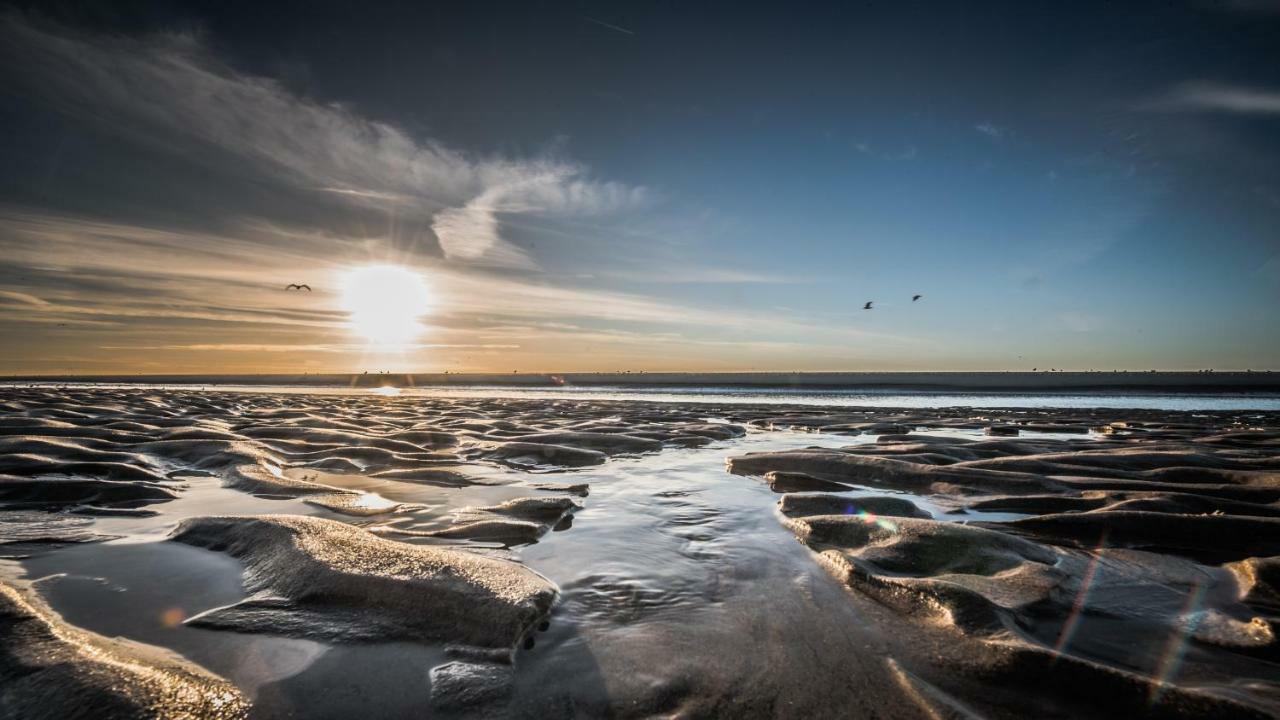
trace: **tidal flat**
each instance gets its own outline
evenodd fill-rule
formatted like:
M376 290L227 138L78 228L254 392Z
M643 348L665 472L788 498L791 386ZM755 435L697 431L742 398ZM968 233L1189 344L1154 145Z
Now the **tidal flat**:
M0 718L679 717L1017 718L1022 717L1278 717L1280 703L1280 411L1014 407L889 407L604 398L451 396L98 387L8 387L0 400Z

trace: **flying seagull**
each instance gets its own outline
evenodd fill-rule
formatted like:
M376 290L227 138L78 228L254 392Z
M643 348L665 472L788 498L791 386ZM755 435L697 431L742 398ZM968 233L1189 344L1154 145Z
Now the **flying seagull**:
M912 298L912 302L915 302L922 298L922 294L914 294Z
M872 309L872 305L873 301L868 301L864 306L863 310L868 310Z
M305 290L309 292L313 290L308 284L304 284L290 283L286 288L286 290Z

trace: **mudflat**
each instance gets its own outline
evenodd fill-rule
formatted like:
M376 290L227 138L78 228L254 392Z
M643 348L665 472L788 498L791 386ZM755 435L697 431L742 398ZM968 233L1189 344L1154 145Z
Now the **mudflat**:
M880 408L540 399L10 386L0 400L0 717L67 717L79 709L111 708L115 717L422 717L648 717L1277 717L1280 702L1280 413L1248 410Z

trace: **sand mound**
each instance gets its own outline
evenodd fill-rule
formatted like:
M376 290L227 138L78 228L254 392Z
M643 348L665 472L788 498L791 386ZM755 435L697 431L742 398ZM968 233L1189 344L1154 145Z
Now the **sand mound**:
M1132 547L1171 552L1217 561L1241 559L1257 553L1280 554L1280 518L1272 518L1210 514L1189 514L1137 511L1096 510L1087 512L1047 514L1002 524L1004 528L1093 546L1102 541Z
M800 472L787 472L771 471L764 475L765 480L775 492L783 493L798 492L837 491L853 489L850 485L820 478Z
M124 481L60 476L51 476L31 478L0 476L0 501L9 507L38 507L53 509L77 506L83 504L97 504L135 506L172 500L178 496L176 491L157 483Z
M338 522L306 517L268 516L252 518L216 517L186 520L173 532L172 540L227 553L245 563L245 586L253 595L238 604L205 612L188 621L198 626L319 638L337 642L404 640L438 641L497 648L512 647L549 612L558 592L551 583L519 564L456 550L399 543Z
M484 507L480 510L508 516L519 519L552 524L557 523L565 514L581 509L581 505L568 498L554 497L533 496L512 499L493 506Z
M765 475L772 472L800 473L835 482L890 488L920 493L960 489L973 493L992 492L1023 494L1043 491L1054 486L1045 478L1031 474L924 464L896 459L862 455L840 450L816 449L777 453L755 453L727 459L729 472L746 475Z
M579 432L550 432L527 435L520 435L510 438L512 442L544 445L563 446L580 449L594 450L609 455L660 451L663 444L657 440L618 433Z
M1274 433L1223 429L1243 422L1229 413L1185 415L1123 410L1131 419L1104 419L1104 411L1022 411L964 418L962 409L920 412L904 425L968 429L970 437L897 434L859 445L743 455L727 461L731 472L805 484L837 483L836 493L785 496L780 504L784 522L838 580L917 624L952 636L955 649L937 657L953 673L993 683L1018 683L1063 708L1090 696L1104 715L1149 717L1269 717L1279 709L1273 684L1265 680L1280 652L1279 501ZM869 499L839 493L840 487L904 490L967 513L941 516L977 519L972 525L923 519L901 506L901 518ZM1107 432L1080 439L1036 438L1035 431L1076 434L1087 426ZM975 439L987 427L1018 439ZM981 516L991 512L1026 513L1032 517L1006 519ZM812 414L800 417L805 426L830 427ZM1247 423L1275 422L1275 418L1254 415ZM765 421L772 427L787 423L776 417Z
M0 701L0 717L59 720L82 718L209 718L213 720L232 720L248 717L249 704L232 685L194 665L157 648L119 639L110 639L69 626L32 593L0 583Z
M590 485L585 483L562 483L545 482L541 483L533 483L529 486L537 489L554 492L562 492L579 497L587 497L590 492Z
M500 543L507 547L533 543L581 506L569 498L533 496L509 500L494 506L474 508L465 508L455 513L455 523L446 528L428 531L405 531L389 528L385 531L391 534L447 538Z
M609 458L606 453L594 450L547 443L521 442L505 442L474 452L474 457L495 461L516 467L532 469L549 468L580 467L603 464Z
M1268 609L1280 614L1280 557L1253 557L1230 564L1226 566L1236 577L1238 581L1242 600Z
M896 518L890 523L843 515L794 518L787 521L798 537L818 553L823 564L846 584L899 612L934 625L959 631L973 647L957 662L996 680L1036 683L1044 697L1083 691L1106 693L1108 708L1126 707L1141 714L1154 711L1161 717L1267 717L1263 712L1228 698L1171 686L1154 691L1150 680L1120 668L1126 663L1126 650L1104 658L1109 663L1063 654L1042 644L1070 637L1079 598L1090 598L1086 618L1130 617L1142 626L1161 626L1163 635L1188 637L1200 642L1271 657L1275 649L1275 624L1259 617L1236 618L1239 608L1187 610L1185 596L1199 594L1205 581L1192 562L1161 560L1161 556L1128 554L1093 562L1079 554L1057 551L993 530L927 520ZM1043 684L1052 676L1053 686Z

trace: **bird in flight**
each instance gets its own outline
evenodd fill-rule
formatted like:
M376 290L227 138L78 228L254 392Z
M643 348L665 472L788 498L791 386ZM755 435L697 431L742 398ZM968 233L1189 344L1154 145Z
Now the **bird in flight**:
M308 284L304 284L290 283L286 288L286 290L305 290L309 292L313 290Z
M872 308L873 301L867 301L864 306L863 310L871 310Z
M922 294L914 294L912 298L912 302L915 302L922 298Z

